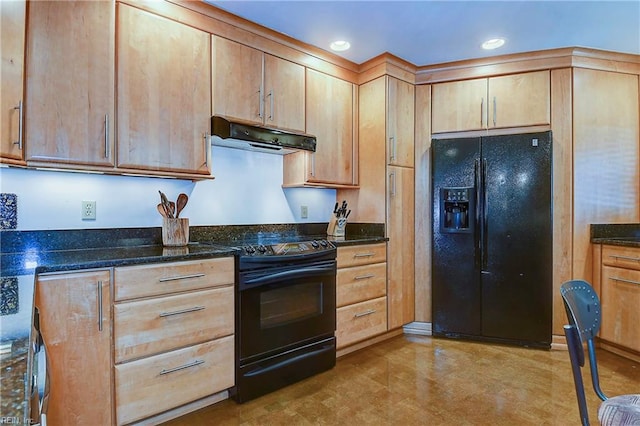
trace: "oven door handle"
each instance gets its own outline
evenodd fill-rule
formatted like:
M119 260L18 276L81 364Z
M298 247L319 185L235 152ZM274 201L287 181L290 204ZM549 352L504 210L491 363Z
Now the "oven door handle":
M274 273L263 273L257 276L245 278L240 285L240 289L260 285L264 285L285 280L288 280L313 276L335 273L335 263L332 261L330 265L322 265L303 267L290 269Z
M275 264L284 262L305 261L310 261L314 260L318 262L318 258L322 258L335 252L335 248L330 250L326 250L315 252L307 252L296 254L261 256L245 256L241 257L241 263L245 264L260 263L273 263Z

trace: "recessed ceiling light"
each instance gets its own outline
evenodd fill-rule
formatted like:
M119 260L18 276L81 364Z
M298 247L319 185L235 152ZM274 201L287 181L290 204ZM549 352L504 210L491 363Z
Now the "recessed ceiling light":
M338 40L331 43L330 48L335 51L344 51L349 49L350 47L350 43L346 41L342 40Z
M482 48L488 50L490 50L498 48L504 45L505 43L505 39L503 38L493 38L482 43Z

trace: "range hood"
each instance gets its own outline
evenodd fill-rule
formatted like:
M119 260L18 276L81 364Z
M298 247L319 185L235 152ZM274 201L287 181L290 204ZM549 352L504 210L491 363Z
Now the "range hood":
M298 134L280 130L246 124L246 123L235 122L221 116L212 116L211 123L212 145L283 155L299 151L303 151L316 152L316 137L308 134Z

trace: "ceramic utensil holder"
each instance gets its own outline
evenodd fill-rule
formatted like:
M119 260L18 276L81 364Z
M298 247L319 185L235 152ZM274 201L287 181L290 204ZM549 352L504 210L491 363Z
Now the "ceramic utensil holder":
M189 239L189 218L167 218L163 218L162 231L163 246L170 246L174 247L179 246L187 246Z
M337 237L345 237L345 230L347 222L347 218L339 218L332 216L327 229L327 235Z

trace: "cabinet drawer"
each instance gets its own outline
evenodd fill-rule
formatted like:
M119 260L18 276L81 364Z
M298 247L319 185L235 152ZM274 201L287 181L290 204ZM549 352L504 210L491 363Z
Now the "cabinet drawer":
M640 351L640 312L640 271L603 266L602 271L601 297L602 309L602 320L600 336L601 338L634 350Z
M337 250L337 266L338 268L362 265L375 263L386 262L386 243L378 243L380 244L362 245L339 247Z
M151 299L114 304L114 330L115 362L117 363L197 343L232 334L234 330L234 286L180 294Z
M127 424L179 406L234 386L234 339L232 335L215 340L171 352L118 365L115 368L116 404L117 424Z
M640 248L617 246L613 246L603 245L602 250L602 260L603 264L607 265L640 270Z
M339 269L337 272L337 307L340 307L386 295L386 263L375 264Z
M234 283L234 262L233 258L212 259L132 266L126 267L118 267L114 269L115 293L115 301L158 295L230 284Z
M337 329L336 333L337 347L340 348L376 335L383 333L387 330L387 298L384 296L379 298L347 306L337 309Z

